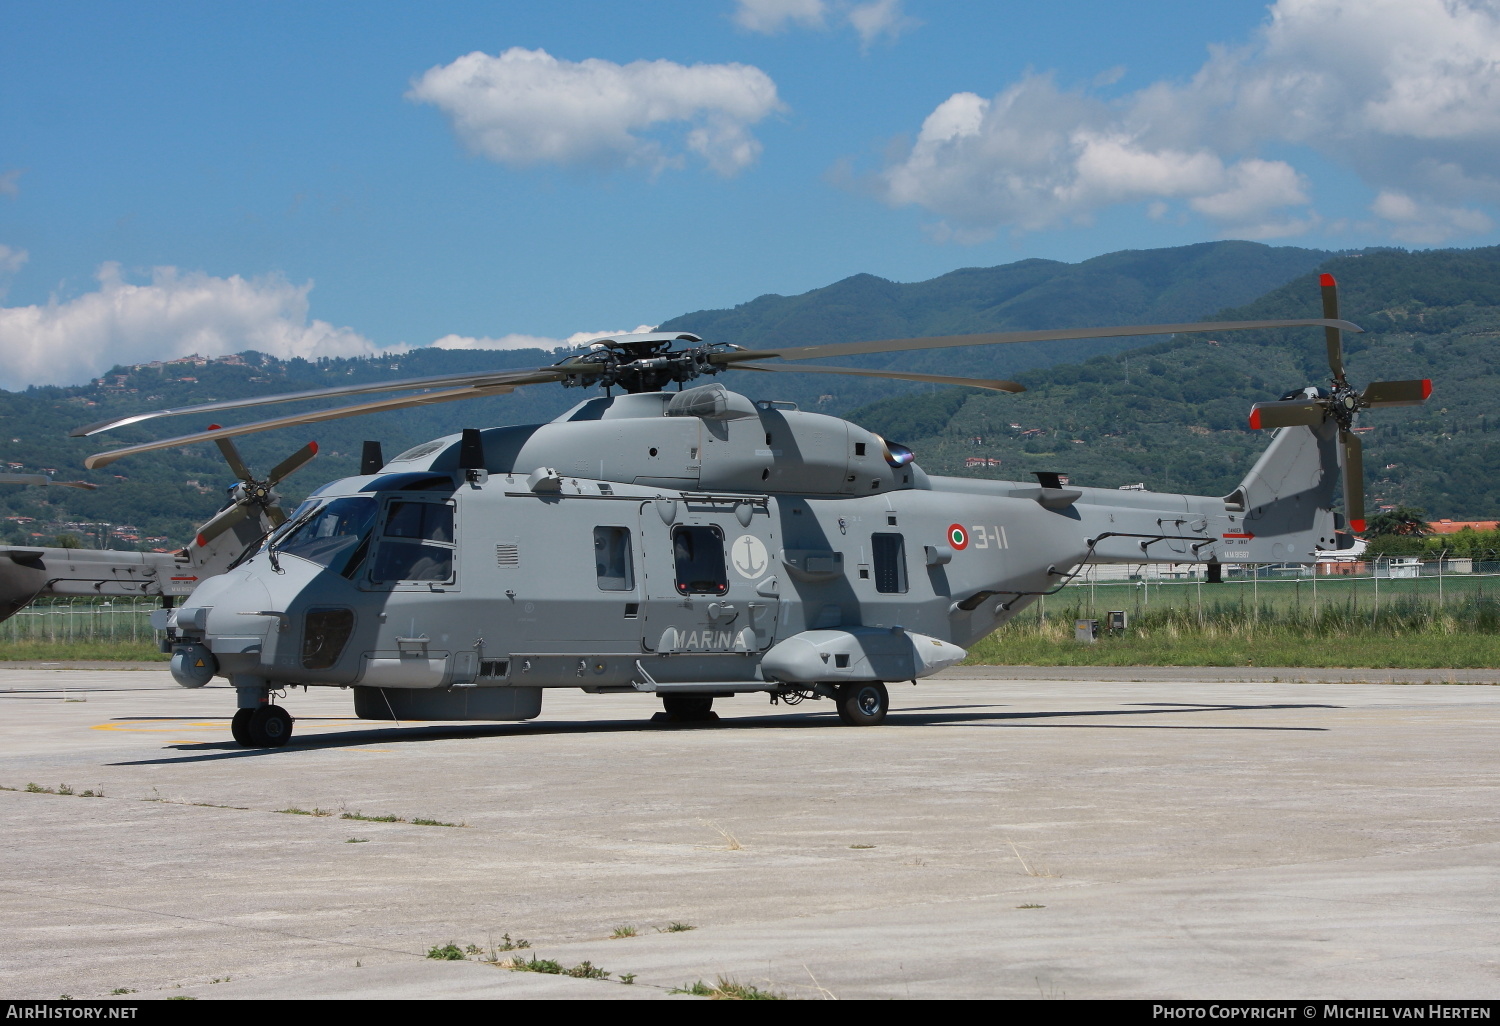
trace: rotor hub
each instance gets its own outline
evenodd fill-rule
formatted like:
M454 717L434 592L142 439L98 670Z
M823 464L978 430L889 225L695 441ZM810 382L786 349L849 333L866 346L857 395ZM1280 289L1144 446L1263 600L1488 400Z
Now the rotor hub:
M705 375L716 375L724 369L710 359L716 354L738 351L743 347L722 343L698 345L688 349L672 350L670 340L619 342L611 340L592 345L588 353L564 361L560 366L577 366L578 372L562 378L561 383L566 387L601 386L607 388L619 387L631 394L660 391L671 382L684 383Z

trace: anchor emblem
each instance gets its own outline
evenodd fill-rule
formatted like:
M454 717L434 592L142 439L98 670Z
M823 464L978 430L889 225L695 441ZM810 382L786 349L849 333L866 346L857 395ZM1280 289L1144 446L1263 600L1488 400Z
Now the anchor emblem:
M737 573L746 578L752 580L759 578L764 574L769 564L768 554L764 543L754 535L745 534L738 537L731 546L731 561Z

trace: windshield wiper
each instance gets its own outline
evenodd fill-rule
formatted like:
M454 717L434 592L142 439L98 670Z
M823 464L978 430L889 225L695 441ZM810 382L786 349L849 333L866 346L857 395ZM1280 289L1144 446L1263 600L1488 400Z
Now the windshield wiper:
M279 575L284 573L277 558L277 543L288 538L318 511L322 508L322 503L311 507L293 518L284 525L284 530L277 532L272 532L266 543L266 552L273 571Z

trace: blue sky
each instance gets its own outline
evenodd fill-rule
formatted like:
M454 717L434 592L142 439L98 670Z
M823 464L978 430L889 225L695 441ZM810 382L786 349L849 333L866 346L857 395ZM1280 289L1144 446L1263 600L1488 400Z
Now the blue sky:
M1500 17L1493 4L1452 0L1312 0L1033 4L923 0L710 0L632 3L0 3L0 387L83 381L114 363L255 348L281 355L345 355L402 346L514 347L651 324L683 312L817 287L862 271L905 282L1034 256L1073 261L1106 252L1235 237L1324 248L1495 244L1500 182Z

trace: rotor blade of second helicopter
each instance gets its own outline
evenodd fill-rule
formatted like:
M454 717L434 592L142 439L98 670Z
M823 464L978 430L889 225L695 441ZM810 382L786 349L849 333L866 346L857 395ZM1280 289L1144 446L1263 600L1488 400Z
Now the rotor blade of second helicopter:
M1025 391L1025 387L1014 381L991 379L980 379L952 376L880 370L834 367L815 365L795 367L744 363L730 365L731 369L770 372L813 374L822 373L852 375L985 388L998 391L1017 393Z
M319 450L316 442L310 442L274 467L267 478L267 484L273 486L316 456Z
M175 448L218 439L378 412L509 393L519 385L506 384L481 387L468 387L409 396L382 399L325 410L316 411L150 442L108 451L90 456L84 462L86 468L95 469L108 465L125 456L171 448Z
M710 361L720 365L775 358L795 360L982 345L1106 338L1295 327L1333 327L1352 332L1363 332L1361 328L1348 321L1319 318L1306 319L1186 323L1062 329L925 337L829 344L766 350L740 350L712 355Z
M248 482L253 480L253 476L242 459L233 441L227 438L216 439L216 444L233 474L242 481ZM210 430L217 429L221 425L210 425Z
M231 527L245 519L252 513L252 503L242 502L230 506L218 513L198 529L196 539L199 546L204 547L210 541Z

